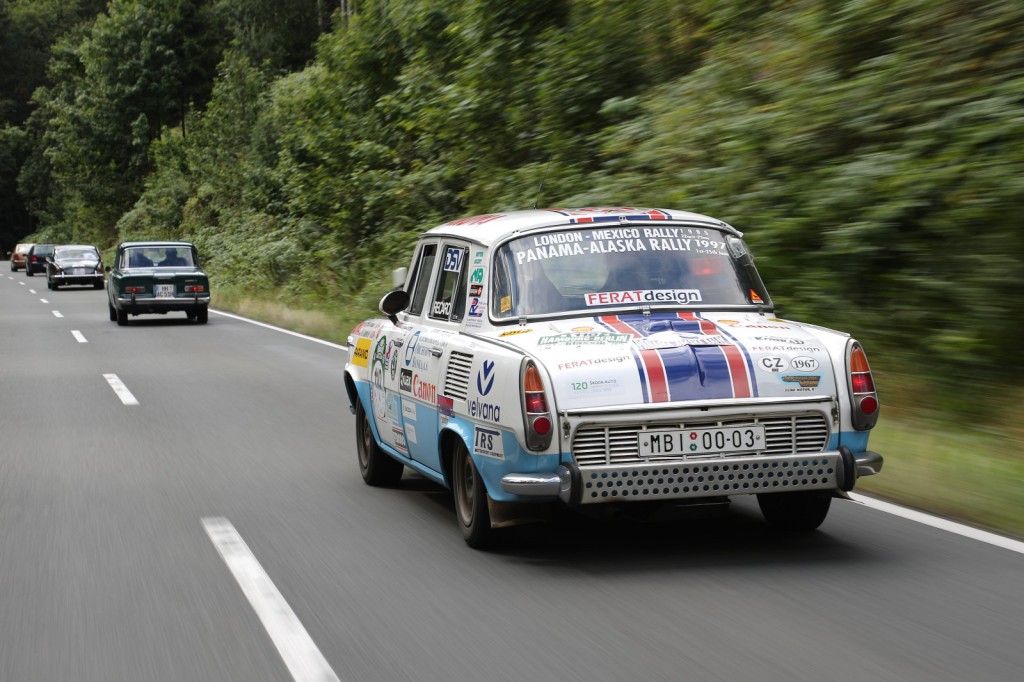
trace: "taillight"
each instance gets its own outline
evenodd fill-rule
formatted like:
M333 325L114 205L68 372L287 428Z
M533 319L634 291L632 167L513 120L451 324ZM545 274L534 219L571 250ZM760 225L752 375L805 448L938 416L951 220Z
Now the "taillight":
M865 430L872 428L877 422L879 410L879 403L872 375L866 354L858 342L851 342L848 351L847 363L851 398L851 412L854 429Z
M530 359L524 363L521 377L522 395L522 403L524 411L524 422L527 447L532 450L546 450L550 445L553 433L551 414L540 371Z
M204 285L186 285L183 290L188 293L200 293L204 291Z
M137 286L130 286L124 288L124 292L130 294L140 294L144 291L143 287Z

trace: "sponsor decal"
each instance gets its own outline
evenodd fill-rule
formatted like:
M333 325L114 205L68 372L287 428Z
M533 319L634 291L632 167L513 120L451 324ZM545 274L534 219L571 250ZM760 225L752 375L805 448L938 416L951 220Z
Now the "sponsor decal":
M478 297L482 296L483 290L483 286L480 284L474 284L469 287L469 297Z
M758 362L758 366L763 370L772 373L779 373L784 371L789 367L789 362L786 358L777 356L767 356L759 359Z
M408 442L409 443L414 445L417 444L417 439L416 435L415 426L412 424L407 423L405 426L405 435Z
M703 301L699 290L691 289L679 289L677 290L642 290L599 292L585 294L585 302L587 306L622 304L661 303L669 303L686 304Z
M750 329L791 329L792 327L783 324L779 324L745 324L740 326Z
M569 331L580 333L593 331L595 328L588 326L577 326L579 327L574 327Z
M506 331L499 334L499 337L505 337L529 333L533 332L535 330L527 328L528 329L518 329Z
M392 426L392 441L394 446L399 450L406 453L408 451L403 430L396 426Z
M721 334L707 335L671 332L662 332L643 338L633 339L633 346L645 350L677 348L687 346L730 346L734 345L733 341Z
M724 319L718 321L719 324L723 324L733 326L731 325L736 325L740 324L740 321L736 320L728 319Z
M474 426L474 453L484 456L502 460L504 459L502 436L501 432L497 430L478 426Z
M776 336L754 336L753 339L757 341L768 342L780 344L800 345L804 345L805 341L801 339Z
M613 364L625 362L632 360L632 356L623 355L618 356L603 358L602 357L565 362L558 365L558 370L566 370L605 364Z
M812 372L818 369L819 363L817 359L807 356L801 356L792 359L791 364L792 368L796 371L805 372Z
M390 376L392 380L394 379L397 367L397 353L395 353L395 347L393 339L388 344L385 356L385 363L389 368Z
M506 313L511 311L512 307L511 296L505 296L500 299L500 313Z
M618 379L602 379L598 378L575 382L570 382L569 387L572 392L579 394L589 394L610 392L618 390Z
M404 419L414 421L416 420L416 406L414 402L403 399L402 402L402 411Z
M781 381L788 383L796 383L802 388L813 388L818 386L821 378L821 375L781 375Z
M442 395L438 397L437 403L440 414L446 417L454 415L453 407L454 403L452 398Z
M411 369L402 369L400 375L399 389L401 392L410 393L412 392L413 373Z
M483 320L479 317L468 317L464 322L464 326L468 329L482 329L483 325Z
M355 347L353 351L352 360L353 364L363 367L368 367L369 362L370 350L372 342L370 339L361 337L357 339Z
M443 266L443 271L448 272L461 272L463 259L465 253L463 249L454 247L448 247L446 250L445 258Z
M478 284L482 285L484 281L484 268L478 267L473 269L469 282L471 284Z
M431 310L431 315L434 316L446 317L450 316L452 307L452 301L434 301Z
M486 421L500 422L501 409L500 405L492 404L475 399L469 403L469 412L471 417L482 419Z
M749 290L750 298L752 303L760 304L763 303L763 300L755 290L751 289Z
M781 352L794 353L816 353L821 352L821 348L786 344L786 345L773 344L771 345L754 345L749 347L749 351L760 353L777 353Z
M422 378L418 374L414 374L412 382L412 395L430 404L436 403L437 398L436 386Z
M404 362L405 366L407 367L411 365L419 342L420 332L416 331L405 345Z
M563 346L586 346L627 344L633 339L632 334L603 332L593 333L583 333L571 332L539 337L537 345L542 347Z
M467 315L472 318L482 318L485 310L486 310L486 302L481 302L479 298L473 297L475 298L470 299L470 303Z
M383 420L387 413L387 403L384 388L384 367L387 343L386 336L380 336L374 349L371 371L371 401L377 420Z
M475 251L474 258L472 264L476 266L482 265L484 260L484 251Z
M493 387L494 381L494 375L493 371L495 367L495 361L484 361L482 369L477 372L476 383L478 391L482 396L488 395Z

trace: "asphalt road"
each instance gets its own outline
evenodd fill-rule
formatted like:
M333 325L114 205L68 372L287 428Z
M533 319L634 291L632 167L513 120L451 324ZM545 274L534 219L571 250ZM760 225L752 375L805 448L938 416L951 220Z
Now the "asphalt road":
M794 538L770 533L750 501L741 501L719 518L661 523L599 523L568 516L550 524L520 529L499 552L476 552L463 545L446 491L407 472L399 489L371 489L362 483L356 464L353 423L342 386L344 351L218 314L199 327L180 314L134 318L126 328L108 321L103 291L85 289L46 290L45 278L5 272L0 277L0 681L237 680L339 679L345 682L383 681L856 680L1024 680L1024 555L841 500L819 532ZM208 530L211 519L226 519L265 573L263 582L248 572L263 611L249 597ZM138 404L125 404L103 375L115 375Z

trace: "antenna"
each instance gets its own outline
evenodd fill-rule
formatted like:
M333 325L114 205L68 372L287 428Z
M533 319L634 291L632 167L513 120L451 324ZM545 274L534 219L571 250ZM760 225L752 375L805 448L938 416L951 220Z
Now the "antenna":
M538 190L537 196L534 203L533 208L536 209L538 208L539 200L541 196L541 192L543 188L550 165L553 158L553 154L549 156L549 159L544 171Z

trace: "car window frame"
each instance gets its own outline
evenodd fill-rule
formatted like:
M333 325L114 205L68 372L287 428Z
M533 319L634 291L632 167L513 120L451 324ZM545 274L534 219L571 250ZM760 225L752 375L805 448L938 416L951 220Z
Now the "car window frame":
M427 310L427 317L434 322L440 322L461 323L465 313L466 272L469 255L469 245L463 241L453 240L441 240L438 254L444 256L434 264L433 294L431 304ZM444 302L442 290L450 280L446 277L446 273L454 273L454 279L451 290L448 310L447 314L434 314L435 305ZM453 251L461 253L455 270L449 269L449 254Z
M421 317L423 309L434 273L437 251L439 247L439 240L421 241L418 247L412 276L409 281L408 291L410 296L410 302L405 314L411 317ZM431 256L431 261L429 265L424 265L427 258L427 251L431 248L435 249ZM426 278L422 280L425 272Z

